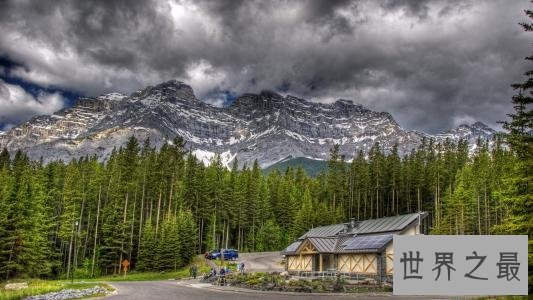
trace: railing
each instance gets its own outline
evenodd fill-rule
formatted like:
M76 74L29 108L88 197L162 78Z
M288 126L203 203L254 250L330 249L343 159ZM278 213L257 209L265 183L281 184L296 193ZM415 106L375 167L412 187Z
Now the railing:
M357 273L339 272L335 270L327 270L325 271L302 271L290 272L291 275L297 276L302 278L313 279L336 279L338 278L346 280L354 280L358 281L373 280L377 283L383 282L392 283L392 275L383 275L385 276L367 274Z

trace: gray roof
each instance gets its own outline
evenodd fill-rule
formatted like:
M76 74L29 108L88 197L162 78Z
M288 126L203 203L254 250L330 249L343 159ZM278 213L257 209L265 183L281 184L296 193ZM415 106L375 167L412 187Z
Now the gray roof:
M282 254L288 253L292 253L296 251L301 244L302 244L303 240L297 240L291 244L286 248L282 251Z
M410 214L402 215L397 216L366 220L359 222L357 226L351 231L348 233L355 234L363 234L383 232L391 232L400 231L406 228L410 224L414 221L418 219L420 213L414 213ZM423 219L424 215L421 216Z
M320 238L310 237L309 240L313 246L317 249L318 252L325 253L331 253L335 252L335 246L337 242L338 238Z
M303 235L296 241L287 247L282 253L293 253L297 251L301 244L305 239L309 239L315 248L320 252L326 253L343 252L359 252L378 251L385 245L392 240L392 234L399 233L420 218L425 218L427 213L421 212L410 214L366 220L357 222L355 227L348 231L346 231L348 223L335 224L313 228ZM379 245L379 249L369 247L363 240L359 240L358 246L353 249L346 249L347 245L351 243L357 243L354 239L365 235L373 241L379 239L384 243ZM371 243L375 246L374 242Z
M299 238L300 239L304 239L307 237L330 237L335 236L343 230L345 225L343 224L332 224L334 225L322 226L318 227L310 229L310 230Z

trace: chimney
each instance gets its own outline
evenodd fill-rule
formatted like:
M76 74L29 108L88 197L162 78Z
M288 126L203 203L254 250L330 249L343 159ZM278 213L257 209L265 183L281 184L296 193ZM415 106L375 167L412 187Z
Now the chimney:
M351 231L350 226L350 224L348 223L344 223L344 233L347 233Z
M346 233L350 233L356 227L357 227L358 222L354 219L356 218L351 218L349 223L344 223L344 232Z

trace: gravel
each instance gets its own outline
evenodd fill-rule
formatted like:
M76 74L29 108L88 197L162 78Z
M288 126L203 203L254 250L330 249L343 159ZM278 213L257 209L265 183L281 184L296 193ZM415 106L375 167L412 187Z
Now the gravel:
M58 292L54 292L41 295L26 297L25 300L58 300L78 298L86 297L91 295L98 294L105 294L109 291L104 288L99 286L95 286L95 287L78 290L76 289L66 289Z

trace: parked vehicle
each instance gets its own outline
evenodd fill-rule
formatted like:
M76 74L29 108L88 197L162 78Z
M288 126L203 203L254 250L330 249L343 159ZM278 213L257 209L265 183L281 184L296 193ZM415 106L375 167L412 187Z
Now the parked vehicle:
M238 250L232 249L222 249L222 253L220 249L216 249L208 252L205 254L205 258L213 260L214 259L221 259L221 255L223 252L224 259L227 260L233 260L238 259Z
M239 255L238 250L234 249L225 249L224 252L224 259L229 260L234 260L238 259Z

